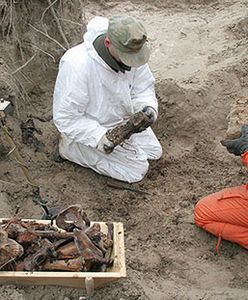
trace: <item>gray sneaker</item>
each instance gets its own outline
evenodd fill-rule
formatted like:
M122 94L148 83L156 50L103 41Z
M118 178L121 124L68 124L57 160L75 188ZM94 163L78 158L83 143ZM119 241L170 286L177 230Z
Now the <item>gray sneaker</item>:
M54 151L52 154L52 157L53 161L58 162L56 163L61 163L67 160L63 158L62 158L59 152L59 142L58 140Z

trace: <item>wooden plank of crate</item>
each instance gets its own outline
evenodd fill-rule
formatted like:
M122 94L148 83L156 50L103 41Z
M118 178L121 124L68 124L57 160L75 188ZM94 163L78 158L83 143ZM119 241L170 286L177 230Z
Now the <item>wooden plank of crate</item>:
M114 263L111 269L112 272L119 272L121 275L121 277L126 277L126 273L125 256L124 236L124 234L123 223L114 223L114 241L117 241L117 243L114 242L112 258L114 258Z

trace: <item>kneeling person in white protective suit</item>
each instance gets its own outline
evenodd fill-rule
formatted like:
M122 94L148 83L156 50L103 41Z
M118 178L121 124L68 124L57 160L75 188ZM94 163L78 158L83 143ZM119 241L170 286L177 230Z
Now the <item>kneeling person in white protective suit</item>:
M154 78L147 64L150 54L147 45L147 36L146 31L142 24L132 17L124 16L116 16L109 19L98 17L93 18L87 25L87 31L84 36L84 43L77 45L66 52L61 59L54 93L53 114L54 122L61 135L59 146L60 156L82 166L91 168L97 172L122 181L135 182L142 180L147 172L149 164L147 159L158 159L162 154L161 145L150 127L139 133L134 133L120 145L115 146L107 137L107 133L129 119L135 113L142 111L150 118L151 122L155 122L157 118L157 101L154 90Z

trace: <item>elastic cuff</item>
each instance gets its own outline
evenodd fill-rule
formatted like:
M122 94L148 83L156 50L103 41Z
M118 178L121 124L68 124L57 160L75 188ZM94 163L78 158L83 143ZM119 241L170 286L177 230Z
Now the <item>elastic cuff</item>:
M242 155L241 153L242 161L248 168L248 150L246 150Z
M158 113L154 107L150 106L146 106L142 108L144 109L146 107L150 109L154 112L154 123L157 119L158 115Z

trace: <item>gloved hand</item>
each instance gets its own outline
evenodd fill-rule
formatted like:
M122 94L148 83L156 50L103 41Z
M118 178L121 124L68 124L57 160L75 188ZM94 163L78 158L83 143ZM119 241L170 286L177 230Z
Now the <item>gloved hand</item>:
M157 119L157 113L154 108L153 108L150 106L145 106L142 110L150 119L153 124Z
M239 156L245 153L248 149L248 125L246 124L247 125L243 125L241 129L241 137L237 139L229 140L223 140L222 139L221 144L226 147L229 152L235 154L233 155Z
M114 143L109 140L106 136L106 134L104 134L100 140L97 146L97 149L102 152L109 154L113 151L115 146Z

